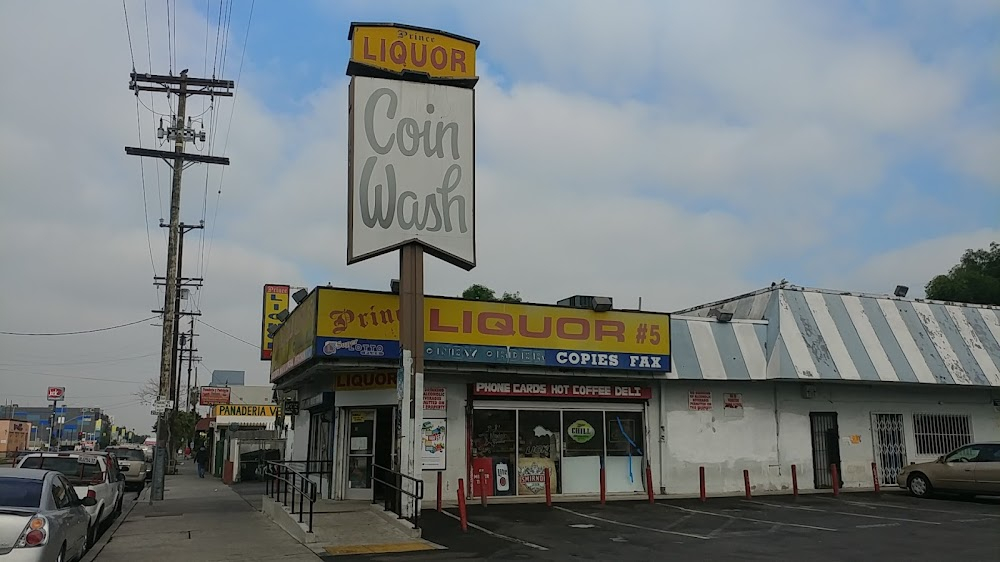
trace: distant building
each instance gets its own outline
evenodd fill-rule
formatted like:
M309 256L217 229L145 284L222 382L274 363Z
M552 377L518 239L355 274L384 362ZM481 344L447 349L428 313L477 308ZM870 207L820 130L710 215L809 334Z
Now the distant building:
M28 437L29 446L44 446L53 437L62 445L75 445L82 441L92 441L99 445L110 442L111 424L109 416L98 407L77 407L57 406L54 427L50 427L51 407L19 407L8 413L8 417L18 420L22 420L30 424L30 433Z
M227 370L214 370L212 374L210 386L243 386L245 383L245 371Z

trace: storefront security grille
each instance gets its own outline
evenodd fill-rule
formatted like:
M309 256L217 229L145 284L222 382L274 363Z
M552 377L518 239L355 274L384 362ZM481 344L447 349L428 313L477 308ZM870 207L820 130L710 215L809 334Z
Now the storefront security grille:
M918 455L943 455L972 441L971 421L969 415L941 414L914 414L913 418L915 442Z
M896 483L896 478L901 469L906 465L907 460L904 436L903 414L882 414L874 413L872 417L872 425L879 480L883 485L892 485Z

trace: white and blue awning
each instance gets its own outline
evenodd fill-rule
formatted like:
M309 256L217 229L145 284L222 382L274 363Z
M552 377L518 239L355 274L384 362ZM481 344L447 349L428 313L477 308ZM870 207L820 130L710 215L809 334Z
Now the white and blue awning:
M676 313L672 322L673 378L735 380L833 380L875 382L893 382L1000 387L1000 308L827 291L782 285ZM713 310L733 313L733 321L721 324L708 315Z

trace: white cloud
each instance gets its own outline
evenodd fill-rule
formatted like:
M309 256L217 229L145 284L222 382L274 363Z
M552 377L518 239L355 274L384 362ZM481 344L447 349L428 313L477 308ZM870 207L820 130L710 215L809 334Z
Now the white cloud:
M965 73L923 62L905 43L827 11L809 13L787 4L582 4L553 3L494 6L457 4L471 34L484 40L477 97L478 267L468 274L428 257L427 291L454 295L475 281L543 303L581 292L614 296L618 305L672 310L763 285L760 263L796 265L801 257L836 253L842 199L876 190L901 152L953 134L957 166L991 182L997 180L990 145L997 130L985 125L966 136L951 122L965 95ZM0 73L40 87L0 89L0 149L5 156L0 176L0 308L0 329L73 330L139 319L161 305L151 283L138 160L124 155L121 146L136 143L135 99L125 86L131 64L119 6L62 6L57 19L43 5L0 4L0 52L25 54L0 58ZM208 234L216 233L206 257L206 286L200 298L205 321L254 344L260 333L260 288L266 281L385 289L397 272L396 256L386 256L348 268L345 264L347 88L339 60L325 85L275 110L260 97L281 81L254 72L282 68L271 61L247 61L226 151L233 164L226 170L218 221L212 221L221 169L192 168L185 176L182 219L196 223L207 203ZM78 338L0 338L1 398L39 396L50 382L65 382L71 400L109 404L130 423L151 424L144 407L121 404L140 383L158 373L159 328L143 326ZM847 272L827 277L837 288L880 290L900 282L918 288L930 275L946 270L966 247L982 246L998 232L984 230L928 241L874 258L843 249ZM246 369L250 383L265 383L267 370L253 347L198 325L200 353L208 367ZM201 74L205 25L186 4L179 4L178 66ZM145 162L153 258L158 275L163 273L164 237L156 225L169 171ZM146 67L143 3L129 2L134 47L140 70ZM187 237L185 271L199 273L202 253L197 232ZM152 45L166 46L164 17L151 11ZM219 99L217 143L225 142L231 104ZM143 146L152 146L153 119L142 109ZM154 47L153 69L166 68L165 48ZM135 381L130 384L46 376L52 374ZM142 97L163 112L165 99ZM113 362L72 365L74 360Z

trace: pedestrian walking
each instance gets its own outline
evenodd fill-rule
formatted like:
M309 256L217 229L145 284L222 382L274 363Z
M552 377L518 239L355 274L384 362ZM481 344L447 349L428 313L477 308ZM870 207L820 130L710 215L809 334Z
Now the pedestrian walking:
M206 465L208 461L208 452L205 446L203 444L198 450L195 455L195 461L197 465L198 473L199 478L205 478Z

